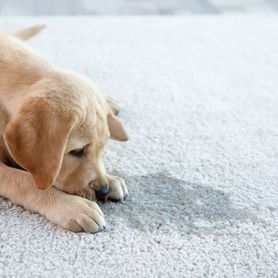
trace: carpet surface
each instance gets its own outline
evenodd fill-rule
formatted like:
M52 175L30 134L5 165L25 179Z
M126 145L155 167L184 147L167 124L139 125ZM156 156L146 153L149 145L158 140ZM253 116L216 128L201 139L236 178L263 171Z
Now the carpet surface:
M0 18L0 30L12 30L37 23L47 23L49 27L29 43L51 61L61 66L87 75L99 84L105 93L118 99L122 108L120 116L129 130L130 141L126 143L110 142L105 152L105 163L108 172L124 176L129 187L130 197L122 203L99 204L106 217L108 228L105 232L92 235L83 233L75 234L53 225L39 215L30 213L0 197L0 277L100 277L277 277L278 273L278 70L278 18L274 16L260 17L239 17L201 16L197 17L130 17L114 18L110 17L84 18Z

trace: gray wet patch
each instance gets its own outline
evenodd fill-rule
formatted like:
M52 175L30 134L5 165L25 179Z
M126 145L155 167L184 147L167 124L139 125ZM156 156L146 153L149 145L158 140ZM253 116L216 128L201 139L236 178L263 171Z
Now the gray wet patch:
M120 225L126 225L134 229L151 232L175 230L181 233L204 233L215 232L220 229L223 229L230 225L237 225L237 223L245 221L256 221L255 217L248 208L240 208L235 205L228 194L221 190L216 189L211 186L188 182L184 180L175 178L166 172L161 172L138 176L127 177L126 180L129 187L130 197L122 203L107 203L102 206L108 222L115 228Z

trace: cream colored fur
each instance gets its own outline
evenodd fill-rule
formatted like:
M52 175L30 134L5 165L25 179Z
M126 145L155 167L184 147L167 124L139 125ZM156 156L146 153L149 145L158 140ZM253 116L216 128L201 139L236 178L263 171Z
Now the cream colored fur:
M122 123L115 115L118 110L117 105L110 99L105 99L98 88L87 78L78 74L58 68L50 64L33 51L29 49L22 40L28 39L40 31L45 26L35 26L10 34L0 34L0 41L0 143L0 195L9 199L14 203L22 206L28 210L39 213L54 223L72 231L97 232L105 227L105 222L103 214L95 201L95 192L104 186L109 187L108 199L123 200L128 194L125 182L122 178L108 175L105 171L102 159L102 151L109 137L125 142L128 138Z

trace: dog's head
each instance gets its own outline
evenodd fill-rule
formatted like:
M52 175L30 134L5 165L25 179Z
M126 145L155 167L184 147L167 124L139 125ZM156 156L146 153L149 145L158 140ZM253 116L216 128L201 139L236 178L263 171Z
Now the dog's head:
M108 186L102 159L102 152L107 140L111 138L121 141L127 141L127 135L121 122L113 113L111 107L99 91L87 78L71 73L59 72L39 81L30 88L31 93L21 99L17 110L12 116L4 132L4 139L9 152L13 159L24 169L32 174L34 182L39 189L44 189L53 185L64 191L71 193L77 193L87 188L98 190L101 186Z

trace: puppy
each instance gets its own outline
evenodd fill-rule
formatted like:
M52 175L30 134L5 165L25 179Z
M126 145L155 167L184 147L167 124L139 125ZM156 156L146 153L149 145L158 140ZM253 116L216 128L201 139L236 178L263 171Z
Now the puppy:
M28 210L42 215L52 222L74 232L84 231L92 233L105 229L105 222L103 214L99 207L94 201L96 197L120 201L129 194L124 180L120 177L108 175L105 171L102 159L102 151L109 138L121 141L129 140L122 122L115 115L118 110L118 106L109 99L105 99L98 88L87 78L78 74L57 68L46 61L27 47L23 41L38 33L45 26L35 26L12 34L0 34L0 186L0 195L23 207Z

